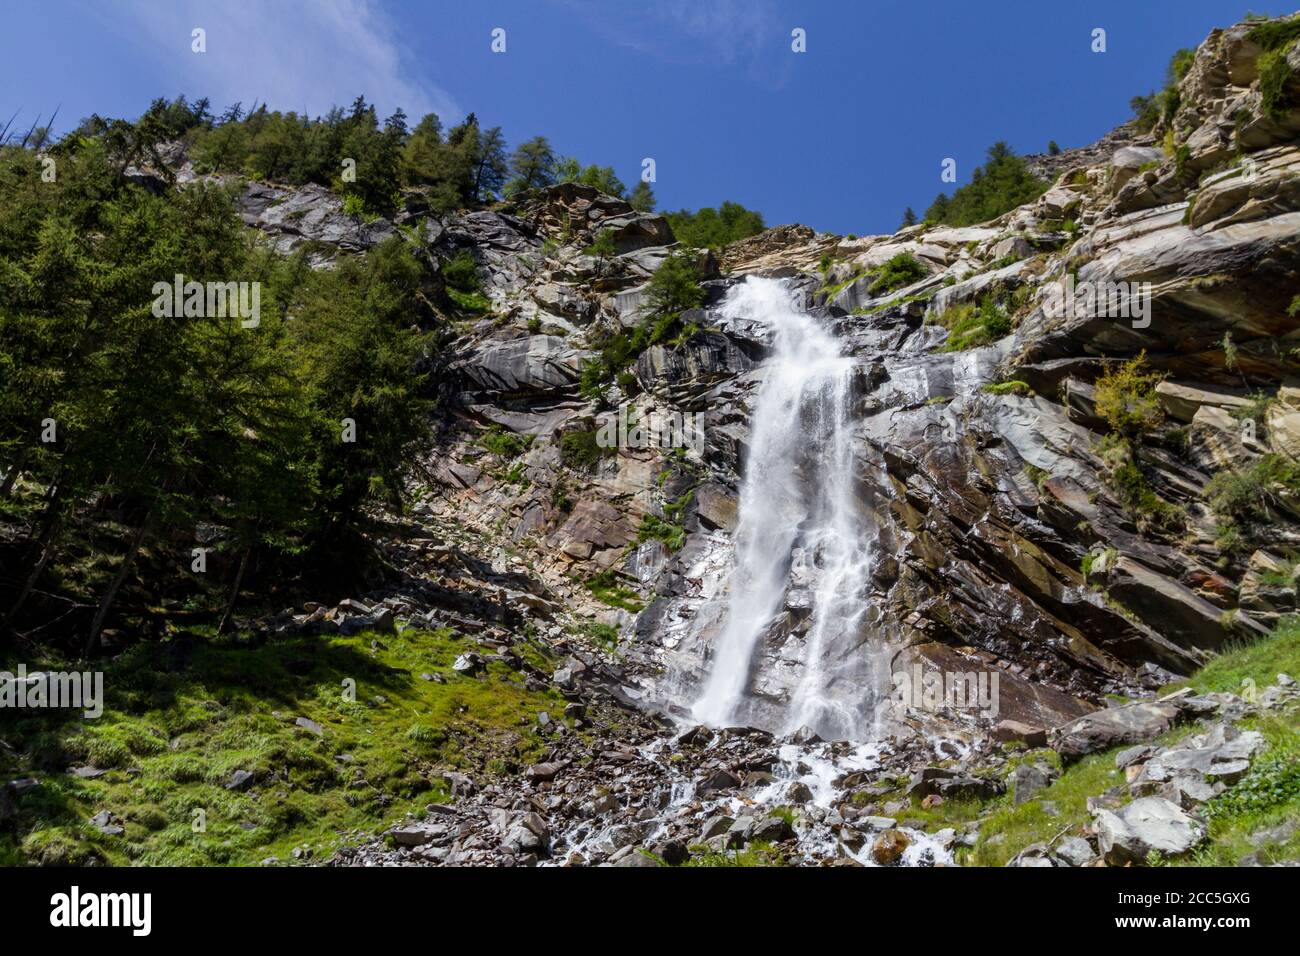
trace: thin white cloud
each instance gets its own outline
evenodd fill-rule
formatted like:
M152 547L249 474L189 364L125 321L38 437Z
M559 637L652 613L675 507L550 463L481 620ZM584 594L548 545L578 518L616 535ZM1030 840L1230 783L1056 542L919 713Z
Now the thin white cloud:
M173 85L159 95L183 92L192 97L208 96L217 111L234 102L265 102L274 109L321 114L334 105L345 106L361 93L384 114L399 106L414 118L432 110L448 121L464 115L451 95L434 85L420 81L415 59L400 40L400 31L380 6L370 0L185 0L165 4L152 0L127 0L118 4L89 7L110 28L133 40L141 55L154 61L161 79ZM191 30L205 29L207 53L191 52Z
M659 0L646 4L606 4L593 0L554 0L561 9L581 16L585 23L606 41L672 62L700 60L727 66L746 67L754 77L766 76L766 70L756 70L765 52L778 51L788 44L789 30L798 24L783 24L770 0Z
M781 41L782 34L771 4L762 0L713 0L709 3L702 3L697 0L658 0L646 8L657 18L711 49L725 63L732 63L755 56L765 47L769 49Z

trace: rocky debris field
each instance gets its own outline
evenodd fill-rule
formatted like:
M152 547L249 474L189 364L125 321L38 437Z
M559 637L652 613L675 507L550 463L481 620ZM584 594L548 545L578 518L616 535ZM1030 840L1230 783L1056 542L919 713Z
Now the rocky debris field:
M453 799L389 830L382 841L339 851L332 865L721 865L744 862L801 865L952 865L986 842L997 847L1000 834L984 829L995 812L1040 798L1083 755L1103 752L1121 781L1086 798L1087 820L1062 826L1052 839L1023 846L1008 863L1017 866L1120 865L1183 857L1207 840L1206 806L1246 776L1264 746L1263 734L1240 725L1264 712L1295 714L1300 702L1295 682L1283 674L1252 703L1232 694L1179 691L1154 704L1123 704L1055 730L1051 749L1030 749L1022 742L968 744L956 739L890 738L868 746L820 742L807 732L782 741L754 728L666 730L663 725L635 714L615 729L583 725L584 706L572 703L564 713L582 728L557 740L545 760L526 768L518 785L476 780L459 772L447 776ZM1189 730L1175 742L1157 742L1176 724Z

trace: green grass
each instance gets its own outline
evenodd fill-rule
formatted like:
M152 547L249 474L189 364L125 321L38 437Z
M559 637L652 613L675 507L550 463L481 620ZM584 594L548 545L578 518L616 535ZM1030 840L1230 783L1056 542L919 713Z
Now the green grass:
M0 834L0 864L36 863L190 865L254 864L272 855L287 860L293 847L311 846L316 860L446 798L440 773L453 767L473 774L514 773L544 755L545 743L536 726L536 712L563 709L558 695L525 689L524 675L492 661L483 677L465 677L450 670L456 656L478 645L447 630L288 638L261 643L205 637L135 647L106 666L104 717L87 721L53 711L7 723L0 734L16 754L0 749L0 777L37 776L42 786L20 798L16 831ZM105 837L86 821L105 808L124 820L124 837ZM233 772L242 769L255 774L255 784L243 793L224 789ZM87 781L65 772L87 761L110 772ZM296 717L306 717L324 727L323 737L295 725ZM192 831L196 809L206 813L206 833ZM355 681L355 700L344 696L344 679ZM421 674L441 675L445 683L422 679Z
M1262 688L1274 682L1280 672L1300 680L1300 617L1290 617L1282 620L1271 634L1258 640L1235 644L1219 655L1187 681L1172 685L1169 690L1189 686L1200 692L1231 692L1240 694L1246 681L1253 681L1256 687Z
M580 632L589 642L602 644L611 650L615 650L619 642L619 630L612 625L591 621L581 625Z
M833 284L825 284L819 291L823 298L828 301L833 298L853 283L865 277L869 274L867 271L858 271L840 282Z
M464 292L447 286L446 291L448 296L461 311L472 313L486 313L491 311L491 301L481 293L473 292Z
M966 865L1002 866L1023 849L1034 843L1047 842L1066 832L1076 832L1091 820L1086 800L1125 782L1124 772L1115 768L1115 753L1124 748L1116 749L1090 755L1066 769L1053 783L1026 802L1016 807L1011 792L992 802L995 808L982 825L977 843L959 860ZM1182 727L1168 732L1159 742L1164 745L1172 744L1190 732L1190 728ZM1049 813L1044 804L1052 804L1053 812ZM1046 757L1047 752L1038 751L1032 752Z
M623 585L613 571L605 570L595 575L585 582L585 587L597 600L611 607L622 609L634 613L641 611L645 607L635 592Z
M519 434L510 431L499 425L491 425L487 431L476 439L475 444L493 454L505 459L513 459L527 451L533 444L536 436Z
M761 867L784 866L787 862L784 856L770 845L759 840L750 844L742 850L715 852L705 850L703 846L691 846L692 857L681 865L687 867Z
M853 309L851 314L858 316L871 316L897 306L913 302L928 301L934 297L936 293L932 290L927 292L897 297L867 308L860 307Z
M653 539L663 541L670 551L679 551L685 542L686 534L685 528L680 525L663 520L651 515L646 515L643 519L638 529L637 538L638 542L643 542Z
M1015 394L1021 396L1030 396L1034 394L1032 389L1026 382L1018 380L1012 380L983 386L985 391L995 395Z

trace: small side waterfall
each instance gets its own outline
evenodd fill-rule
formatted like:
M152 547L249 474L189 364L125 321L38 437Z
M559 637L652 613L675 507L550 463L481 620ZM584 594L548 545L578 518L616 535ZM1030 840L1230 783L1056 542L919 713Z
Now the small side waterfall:
M715 725L752 723L787 732L807 725L826 739L862 739L869 731L880 657L867 642L871 561L870 530L856 491L852 429L854 364L831 334L794 305L789 289L779 280L751 277L732 290L722 308L725 318L764 323L772 332L772 354L751 411L749 454L740 492L735 558L724 625L713 641L707 675L691 710L696 720ZM778 656L791 665L793 684L775 719L771 701L760 701L755 689L765 642L786 643Z

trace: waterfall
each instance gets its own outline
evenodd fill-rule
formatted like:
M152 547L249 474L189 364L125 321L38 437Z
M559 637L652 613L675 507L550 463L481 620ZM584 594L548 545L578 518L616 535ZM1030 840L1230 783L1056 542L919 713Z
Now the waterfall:
M740 492L735 554L725 619L711 649L707 674L692 708L693 718L714 725L749 723L787 732L807 725L826 739L861 739L872 712L880 655L868 647L867 592L872 554L866 518L856 493L852 428L854 364L831 334L796 306L784 282L752 276L731 291L721 310L726 319L763 323L772 333L772 354L751 410L749 450ZM764 642L785 643L778 660L793 667L792 685L780 701L760 700L754 686L764 662Z

